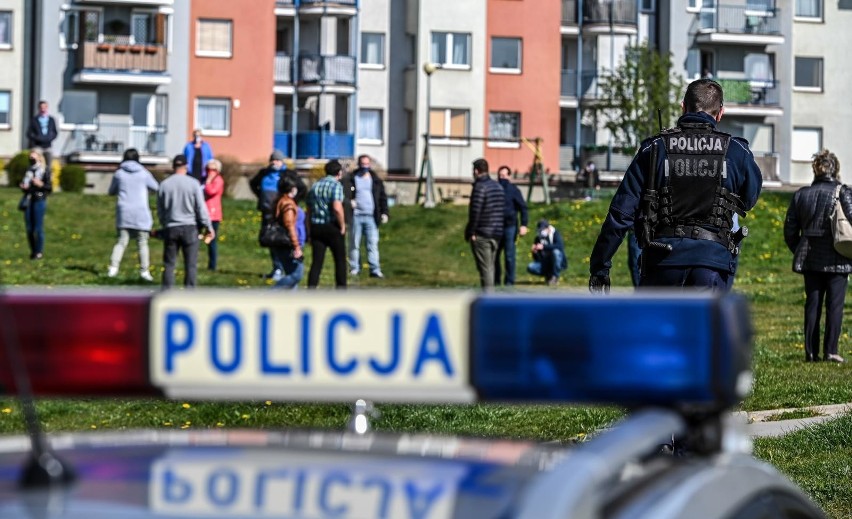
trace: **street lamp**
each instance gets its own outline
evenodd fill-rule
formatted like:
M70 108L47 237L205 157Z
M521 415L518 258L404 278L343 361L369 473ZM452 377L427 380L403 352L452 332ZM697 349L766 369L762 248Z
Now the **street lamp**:
M425 167L426 173L426 190L424 204L424 208L434 208L436 204L434 193L433 175L430 151L430 146L431 106L431 77L434 72L442 67L438 64L427 62L423 64L423 70L426 75L426 98L427 112L425 120L426 127L424 149L420 175L422 179Z

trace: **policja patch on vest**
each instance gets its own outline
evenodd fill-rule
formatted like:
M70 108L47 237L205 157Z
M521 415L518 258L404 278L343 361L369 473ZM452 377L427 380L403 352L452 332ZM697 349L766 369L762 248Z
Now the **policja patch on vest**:
M678 132L677 134L665 135L663 137L668 156L666 175L670 173L678 177L709 177L714 178L718 175L725 176L725 154L730 139L729 135L717 133L704 133Z

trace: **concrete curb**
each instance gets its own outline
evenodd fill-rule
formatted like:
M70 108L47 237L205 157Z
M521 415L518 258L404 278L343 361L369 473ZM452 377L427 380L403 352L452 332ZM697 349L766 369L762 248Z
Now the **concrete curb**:
M753 437L777 437L810 426L828 421L842 414L852 412L852 403L824 405L800 408L778 409L763 411L756 411L748 412L742 411L734 413L735 417L745 423L745 430ZM766 421L771 418L786 413L791 413L804 410L809 411L819 415L806 418L771 421Z

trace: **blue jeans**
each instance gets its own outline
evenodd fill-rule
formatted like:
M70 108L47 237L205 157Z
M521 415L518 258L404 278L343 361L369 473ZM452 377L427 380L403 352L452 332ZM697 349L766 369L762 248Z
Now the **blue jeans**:
M43 252L44 240L44 216L46 212L46 198L39 198L31 197L27 209L24 213L26 232L28 242L31 254L31 258Z
M275 288L289 288L295 290L303 277L304 273L304 266L303 259L296 259L289 255L283 260L283 270L284 274L275 284Z
M565 266L565 258L563 252L558 249L554 249L548 254L540 254L537 261L530 262L527 267L527 271L531 274L548 278L554 277L558 278Z
M218 251L218 245L219 231L220 221L213 221L211 222L215 235L214 239L207 245L208 251L208 270L214 271L217 269Z
M500 258L501 252L504 256L505 272L504 283L507 287L515 284L516 257L516 249L517 225L505 225L504 230L503 237L498 246L497 255L495 263L495 284L500 284L501 272Z
M381 272L378 247L379 239L379 232L373 215L354 215L351 227L351 240L349 260L350 270L360 271L360 245L363 235L366 239L367 259L371 273L376 273Z

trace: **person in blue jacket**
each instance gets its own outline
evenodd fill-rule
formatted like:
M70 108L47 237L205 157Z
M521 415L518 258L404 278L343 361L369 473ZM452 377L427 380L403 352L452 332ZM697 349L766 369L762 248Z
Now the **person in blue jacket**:
M641 287L695 287L724 291L729 288L729 279L736 271L740 234L734 232L734 213L741 218L756 204L762 185L762 175L746 140L719 131L715 128L724 114L723 91L720 85L711 79L698 79L688 86L681 105L683 112L675 127L643 141L613 199L591 255L589 289L594 293L609 291L612 258L628 230L635 229L642 250Z
M513 286L515 282L516 248L516 241L518 236L525 236L528 231L528 208L521 192L511 181L511 169L505 165L498 168L498 182L504 190L505 197L503 235L498 245L495 264L495 285L500 285L502 274L500 256L504 255L505 273L503 283L507 286ZM520 215L520 227L517 221Z
M206 171L205 166L214 158L211 146L203 138L201 129L195 129L193 133L193 139L185 145L183 154L187 159L188 175L198 180L203 185L206 180Z
M560 232L545 219L541 219L537 225L537 233L531 248L533 259L527 266L527 271L531 274L545 277L548 285L556 285L562 272L567 268L567 258L563 238Z

